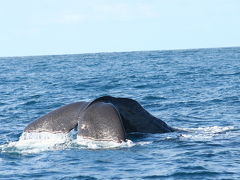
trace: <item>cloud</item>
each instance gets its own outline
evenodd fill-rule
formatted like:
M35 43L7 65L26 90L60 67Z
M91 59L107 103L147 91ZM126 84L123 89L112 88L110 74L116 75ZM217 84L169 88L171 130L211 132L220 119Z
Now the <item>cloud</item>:
M115 19L124 20L128 19L132 20L133 19L152 18L153 18L159 15L158 14L154 7L146 3L116 3L112 4L105 4L95 7L97 11L105 17L110 17Z
M86 17L88 16L84 14L72 13L68 13L63 15L59 18L58 18L57 22L59 23L66 24L75 24L87 21L90 18Z
M86 22L103 21L130 21L144 19L148 19L155 18L159 17L159 13L152 3L151 4L147 3L137 2L139 1L129 2L125 2L103 1L94 1L94 3L92 2L88 3L84 3L79 9L71 10L66 11L58 17L57 21L58 23L75 24Z

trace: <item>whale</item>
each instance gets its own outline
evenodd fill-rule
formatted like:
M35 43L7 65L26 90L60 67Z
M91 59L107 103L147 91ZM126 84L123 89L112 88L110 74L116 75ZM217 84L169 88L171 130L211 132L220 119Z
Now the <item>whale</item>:
M95 140L100 141L110 141L121 142L126 141L128 134L135 133L164 133L173 132L177 130L169 126L165 122L158 118L154 116L146 110L136 101L132 99L128 98L123 98L108 96L102 96L90 102L81 101L68 104L48 113L45 115L35 120L25 127L24 132L40 132L63 133L69 133L73 129L77 129L77 135L82 138Z

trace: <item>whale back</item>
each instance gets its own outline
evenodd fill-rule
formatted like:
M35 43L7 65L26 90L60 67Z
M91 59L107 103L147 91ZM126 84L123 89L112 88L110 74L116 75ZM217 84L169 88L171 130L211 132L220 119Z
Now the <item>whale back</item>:
M59 108L37 119L28 125L24 130L26 132L44 132L61 133L65 133L69 132L78 125L78 117L81 112L88 104L87 102L75 102L77 103L72 103Z
M126 136L124 127L123 126L121 117L119 113L113 104L101 102L93 102L95 103L90 103L81 114L79 117L78 126L78 136L88 139L90 139L102 141L112 141L121 142L126 140Z

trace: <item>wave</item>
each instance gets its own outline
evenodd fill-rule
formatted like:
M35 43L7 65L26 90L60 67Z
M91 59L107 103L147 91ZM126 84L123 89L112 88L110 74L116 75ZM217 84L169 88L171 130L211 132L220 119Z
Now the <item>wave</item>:
M187 133L181 133L179 136L180 139L185 140L183 139L198 141L207 141L211 140L216 137L222 137L222 135L227 135L227 132L235 130L237 130L239 129L233 126L209 126L211 127L207 127L191 128L187 128L181 129Z

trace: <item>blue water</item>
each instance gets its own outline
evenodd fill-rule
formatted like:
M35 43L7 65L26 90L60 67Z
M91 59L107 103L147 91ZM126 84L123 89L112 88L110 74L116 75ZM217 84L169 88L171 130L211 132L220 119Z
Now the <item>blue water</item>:
M73 55L0 58L0 179L141 179L240 179L240 48L217 48L215 49L206 49L140 52L108 53ZM171 126L187 130L183 132L179 132L163 134L149 134L138 137L133 136L129 144L113 147L109 146L80 145L75 142L76 136L72 131L67 141L54 145L44 144L44 140L38 139L40 145L34 146L30 143L21 144L20 137L25 126L37 118L65 104L78 101L89 101L104 95L133 98L138 101L150 112L163 120Z

